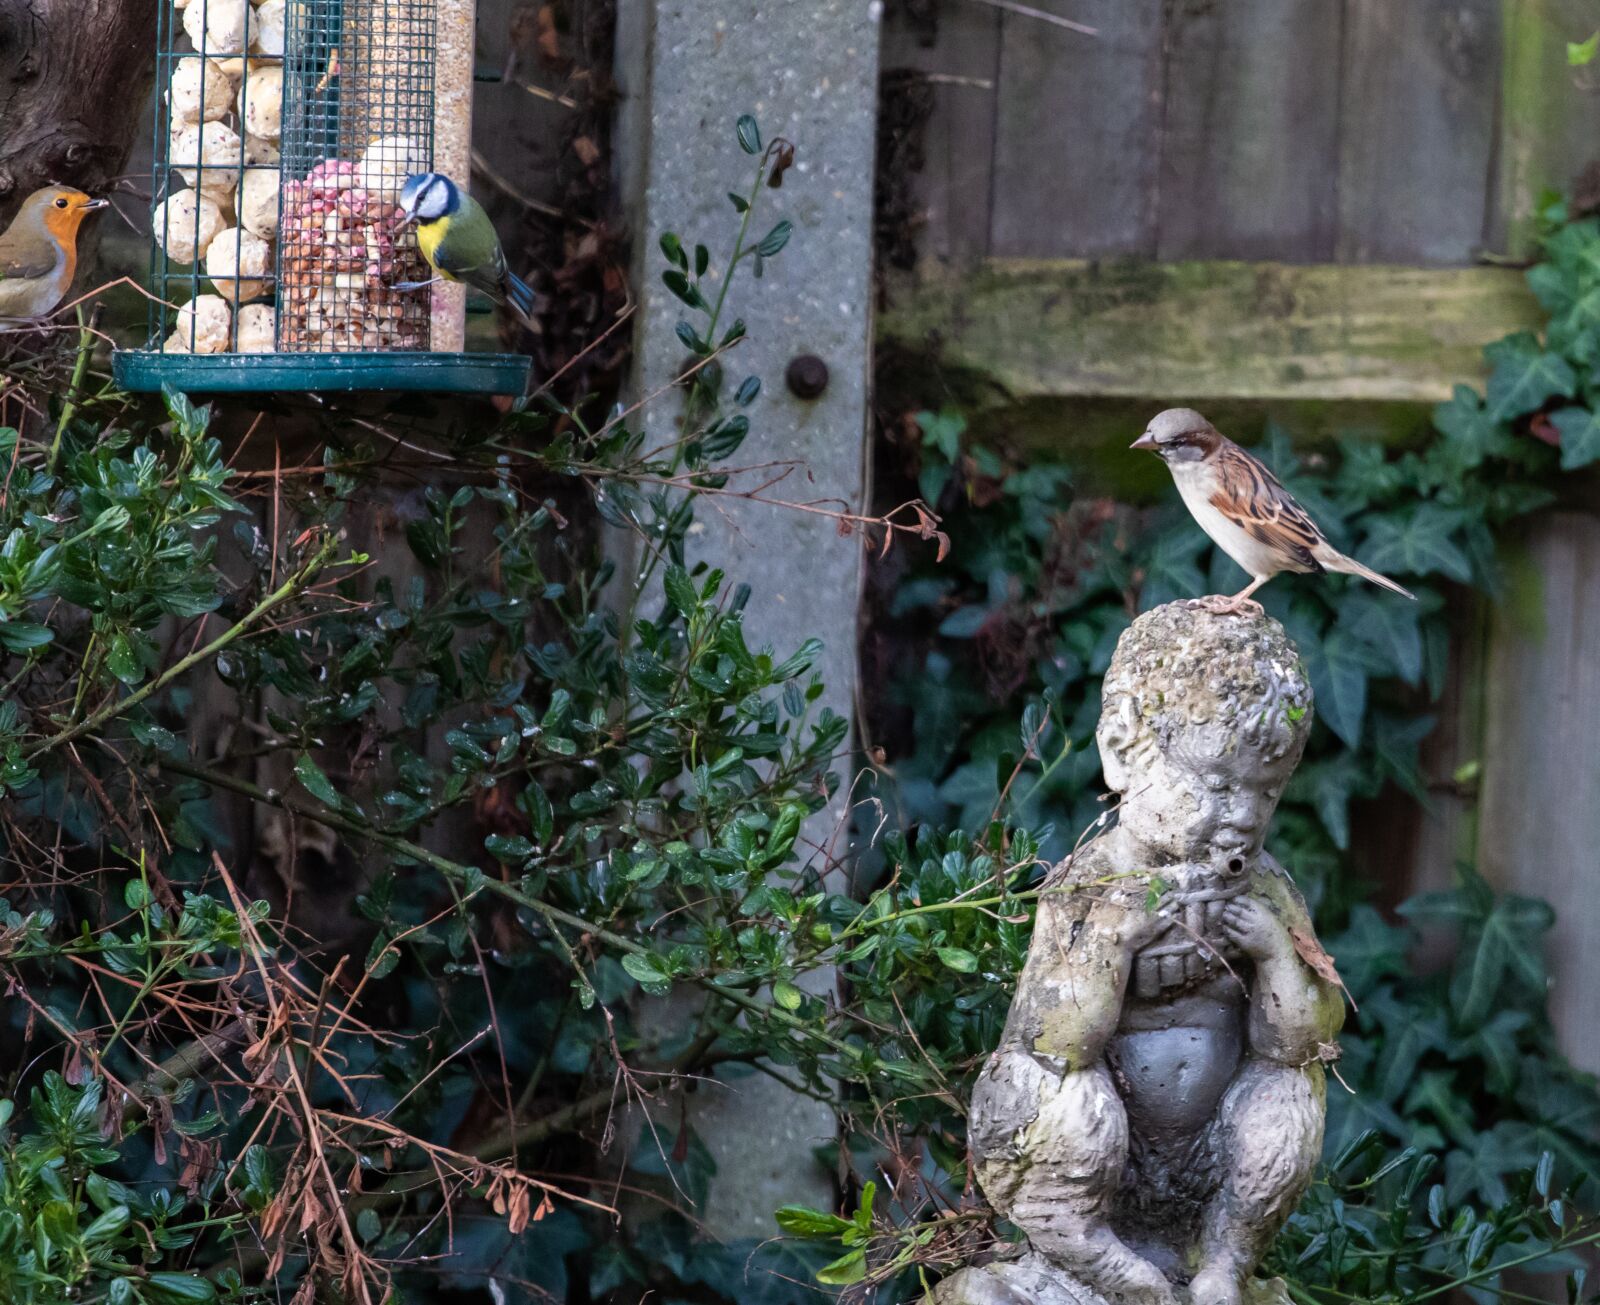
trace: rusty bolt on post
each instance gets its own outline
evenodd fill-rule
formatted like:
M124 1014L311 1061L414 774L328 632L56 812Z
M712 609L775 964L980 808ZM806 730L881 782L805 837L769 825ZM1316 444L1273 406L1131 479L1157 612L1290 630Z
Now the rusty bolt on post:
M824 361L815 355L806 354L798 356L791 360L786 370L785 379L790 392L802 400L813 400L821 396L827 387L829 379L829 370Z

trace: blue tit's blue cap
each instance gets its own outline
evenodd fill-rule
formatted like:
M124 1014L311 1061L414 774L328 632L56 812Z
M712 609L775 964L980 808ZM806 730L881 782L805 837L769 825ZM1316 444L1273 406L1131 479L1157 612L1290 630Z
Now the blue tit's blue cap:
M456 211L460 204L460 194L454 183L442 174L430 172L408 176L401 189L399 199L403 211L410 219L434 220Z

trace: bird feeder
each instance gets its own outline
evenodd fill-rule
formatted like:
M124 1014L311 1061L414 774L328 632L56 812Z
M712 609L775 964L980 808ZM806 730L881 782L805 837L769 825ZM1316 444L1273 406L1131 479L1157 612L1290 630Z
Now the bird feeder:
M130 390L157 390L168 384L184 392L397 390L521 394L531 365L524 356L465 352L465 295L460 285L434 282L411 228L403 224L397 195L407 174L434 171L468 177L475 0L161 0L159 12L150 334L146 348L118 352L113 363L118 382Z

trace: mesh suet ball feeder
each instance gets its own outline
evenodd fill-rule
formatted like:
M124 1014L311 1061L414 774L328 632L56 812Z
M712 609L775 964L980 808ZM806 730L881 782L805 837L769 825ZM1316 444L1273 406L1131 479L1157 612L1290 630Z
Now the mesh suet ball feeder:
M400 223L399 190L407 174L430 171L469 176L474 0L162 0L159 9L151 316L148 347L116 353L116 380L130 390L178 389L186 392L387 390L519 394L526 388L530 360L522 355L465 352L465 293L456 283L433 283L412 229Z

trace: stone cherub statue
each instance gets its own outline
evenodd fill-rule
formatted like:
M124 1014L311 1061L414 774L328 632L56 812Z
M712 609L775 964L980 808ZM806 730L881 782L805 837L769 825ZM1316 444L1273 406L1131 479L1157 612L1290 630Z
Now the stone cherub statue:
M970 1108L970 1146L978 1181L993 1206L1028 1236L1026 1254L957 1273L934 1290L936 1305L1235 1305L1286 1300L1280 1283L1253 1279L1258 1261L1306 1188L1320 1153L1325 1117L1324 1059L1333 1056L1344 1007L1330 961L1315 940L1305 903L1282 868L1261 850L1265 830L1310 729L1312 694L1296 649L1278 623L1263 617L1225 616L1175 603L1146 613L1122 636L1106 678L1097 738L1107 782L1121 796L1116 825L1051 873L1001 1045L981 1073Z

